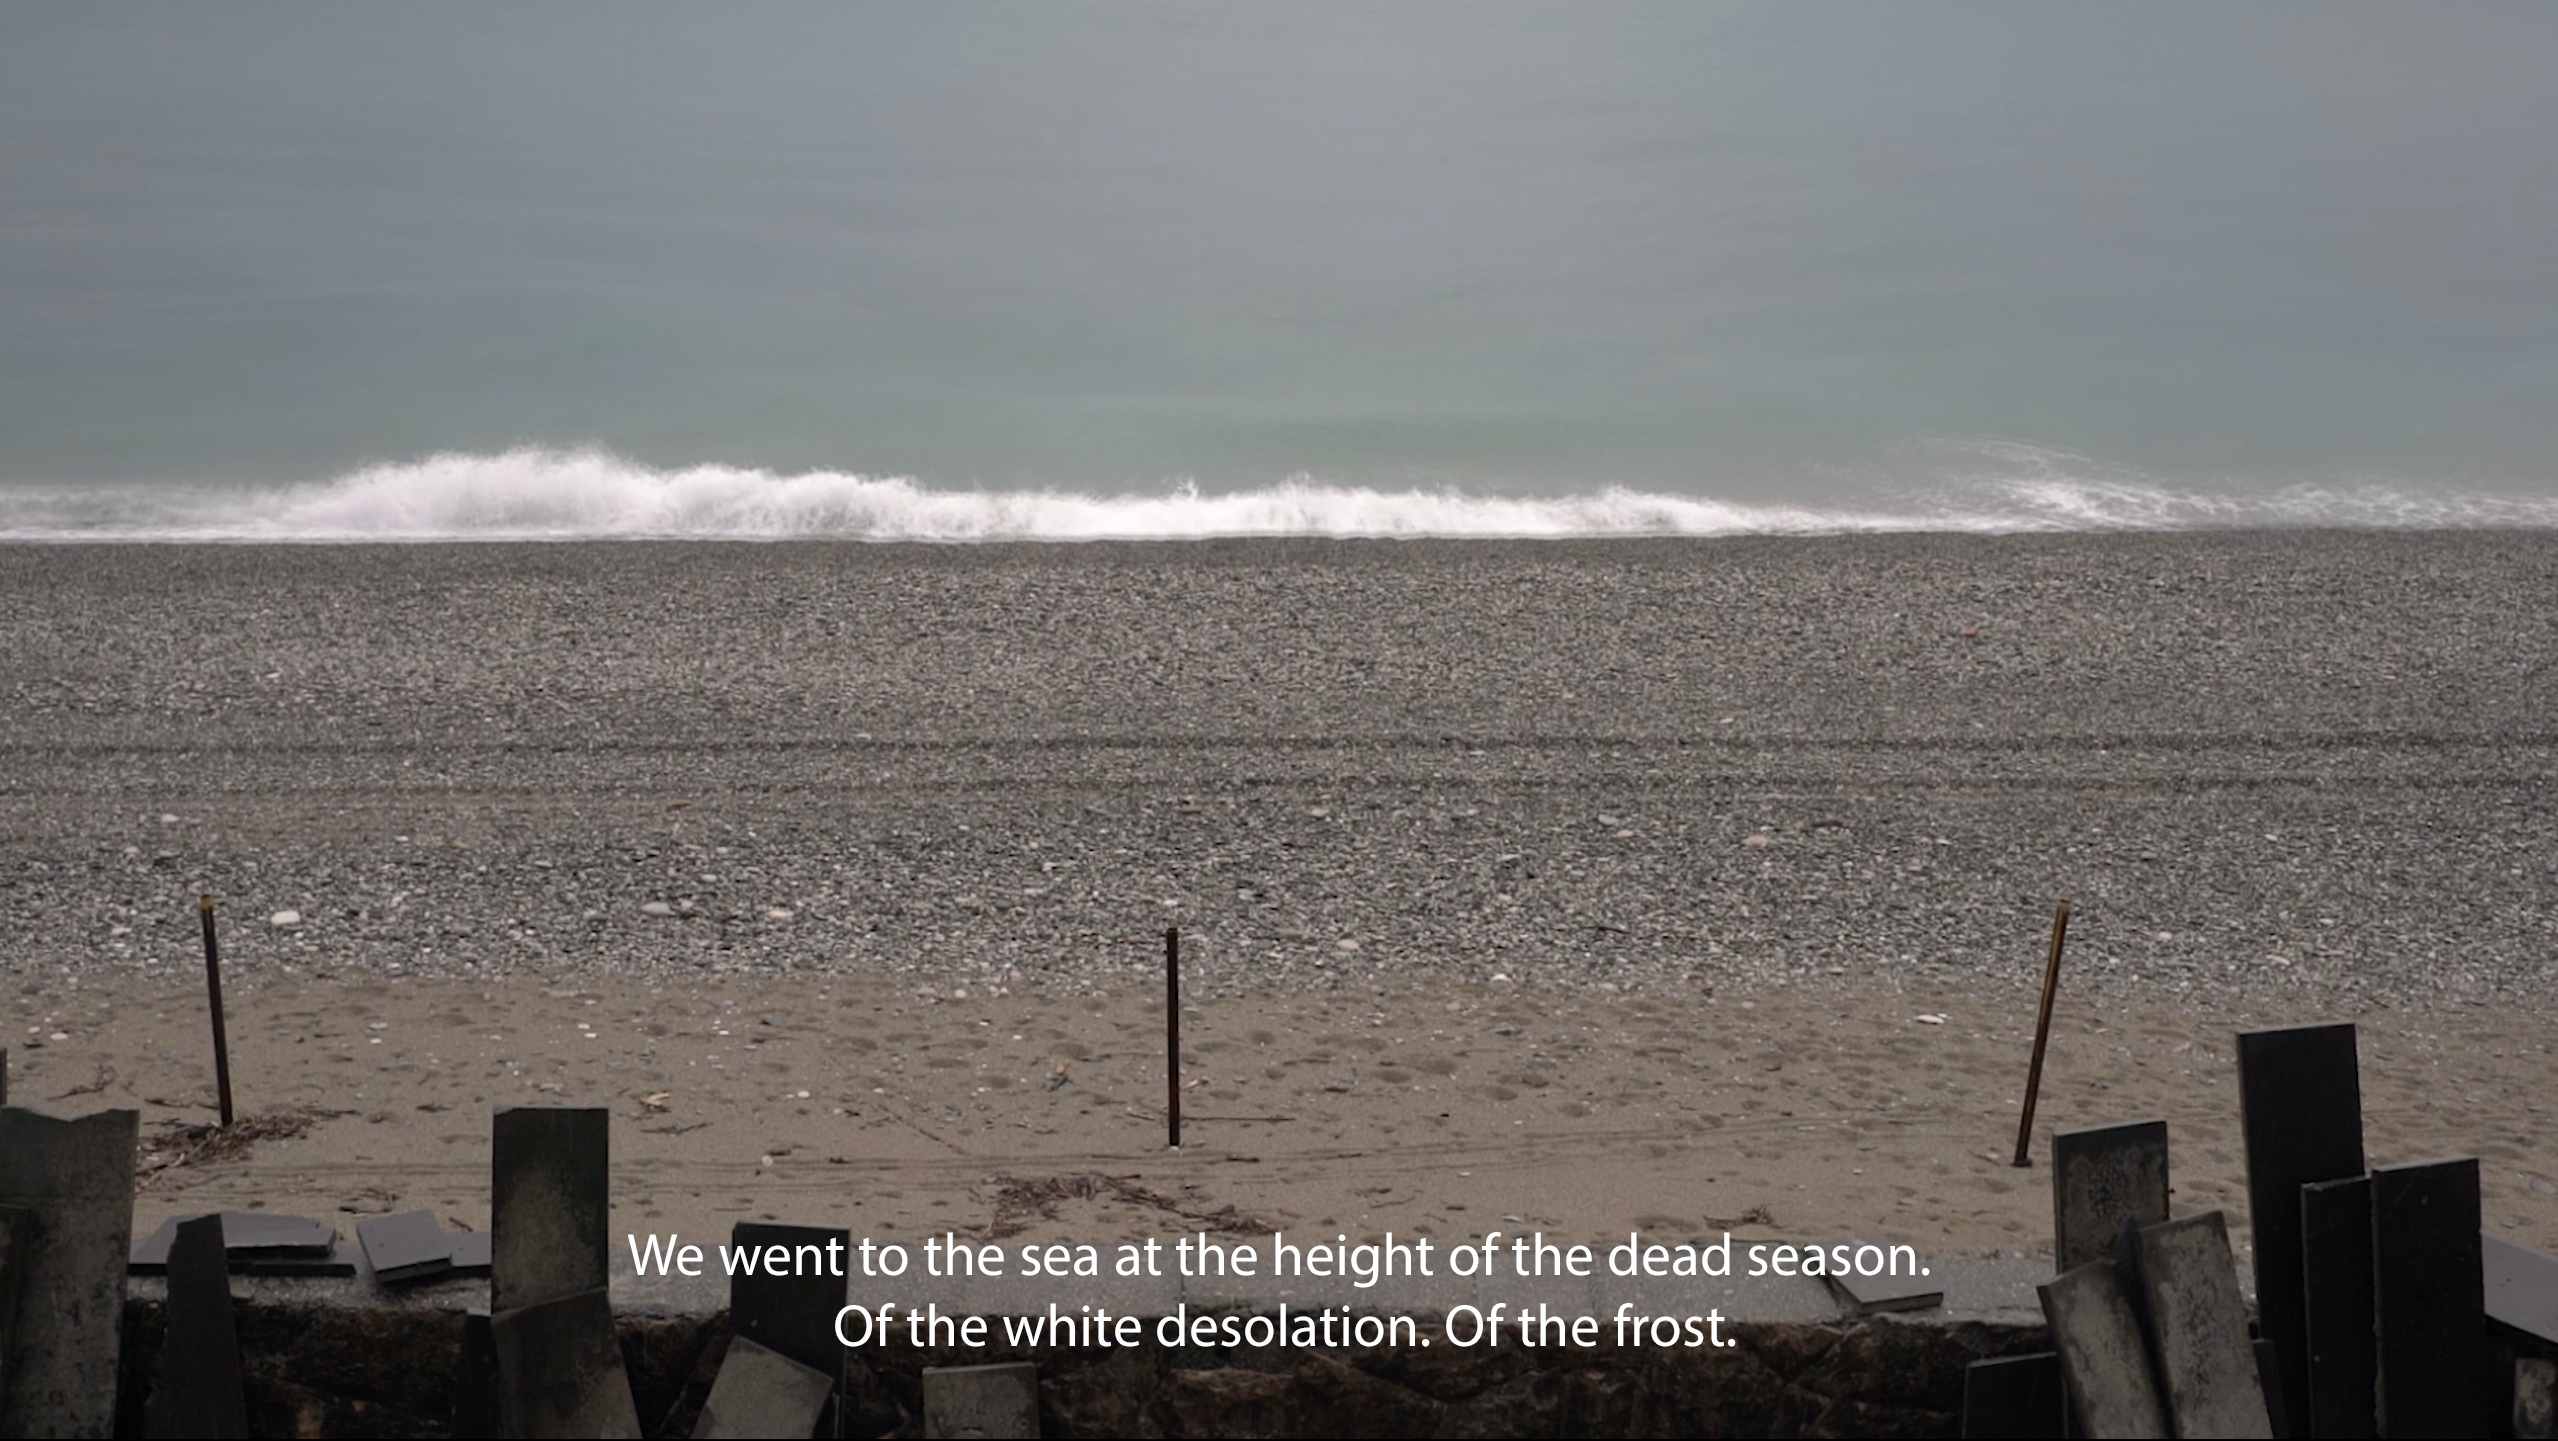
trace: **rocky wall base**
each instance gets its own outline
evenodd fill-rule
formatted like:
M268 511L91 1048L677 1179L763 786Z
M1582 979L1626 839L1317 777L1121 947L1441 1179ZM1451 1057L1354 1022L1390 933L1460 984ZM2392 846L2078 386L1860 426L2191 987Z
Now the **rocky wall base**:
M847 1359L846 1436L920 1436L923 1368L1025 1359L1039 1365L1043 1433L1049 1436L1423 1437L1955 1436L1967 1362L2044 1346L2041 1327L1880 1317L1835 1323L1744 1323L1728 1330L1741 1344L1725 1350L1430 1348L1326 1351L1165 1348L932 1351L901 1346L855 1349ZM256 1436L400 1437L449 1435L463 1317L432 1307L312 1305L242 1299L237 1310ZM687 1436L727 1343L726 1316L631 1313L619 1317L620 1341L640 1414L653 1435ZM136 1436L163 1328L160 1302L139 1297L128 1302L121 1430Z

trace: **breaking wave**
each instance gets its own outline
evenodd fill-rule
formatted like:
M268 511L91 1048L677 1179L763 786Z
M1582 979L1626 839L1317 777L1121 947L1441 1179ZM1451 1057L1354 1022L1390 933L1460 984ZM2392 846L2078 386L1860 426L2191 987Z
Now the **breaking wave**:
M2296 528L2425 529L2558 527L2558 497L2416 491L2384 483L2298 484L2253 493L2174 486L2062 451L2012 441L1934 444L1915 484L1837 475L1838 504L1733 501L1612 486L1581 494L1525 497L1325 484L1302 476L1264 488L1209 493L1185 484L1155 494L932 489L910 480L821 471L788 474L717 465L657 469L596 450L520 449L375 466L325 481L250 489L195 486L0 488L0 540L57 542L403 542L632 539L710 539L968 542L1275 537L1534 538Z

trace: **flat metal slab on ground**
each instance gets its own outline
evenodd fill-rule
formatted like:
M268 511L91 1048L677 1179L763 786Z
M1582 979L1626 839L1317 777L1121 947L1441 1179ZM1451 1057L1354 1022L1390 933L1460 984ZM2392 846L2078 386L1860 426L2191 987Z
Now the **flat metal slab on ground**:
M238 1256L230 1256L230 1269L234 1275L288 1277L353 1277L360 1271L360 1250L354 1242L340 1238L326 1252Z
M1851 1316L1940 1308L1945 1300L1942 1285L1928 1277L1904 1275L1884 1275L1866 1276L1848 1274L1824 1276L1829 1289ZM1848 1241L1851 1250L1870 1243Z
M226 1240L226 1255L237 1274L251 1261L329 1258L341 1237L334 1227L312 1218L253 1211L219 1212ZM210 1213L195 1213L168 1218L132 1248L128 1264L132 1274L159 1274L166 1270L171 1245L179 1226Z
M452 1273L459 1275L488 1275L492 1267L492 1248L489 1232L461 1232L455 1234L451 1255Z
M432 1211L417 1210L363 1219L357 1223L357 1238L376 1280L389 1284L446 1274L452 1269L453 1234L446 1232Z
M2558 1346L2558 1258L2499 1238L2481 1234L2483 1302L2487 1318Z

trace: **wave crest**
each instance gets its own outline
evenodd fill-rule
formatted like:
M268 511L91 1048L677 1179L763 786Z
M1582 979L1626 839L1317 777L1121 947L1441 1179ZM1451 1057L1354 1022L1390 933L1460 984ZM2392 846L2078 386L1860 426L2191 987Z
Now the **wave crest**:
M2386 485L2294 486L2252 496L2174 488L2064 452L2012 442L1969 442L1938 458L1924 487L1868 487L1885 500L1832 506L1727 501L1615 487L1566 496L1515 497L1323 484L1301 476L1266 488L1209 494L1187 484L1160 494L1097 495L1057 490L934 490L910 480L825 471L786 474L724 465L653 469L599 450L520 449L373 466L328 481L248 490L169 486L0 491L0 538L24 541L425 542L482 540L712 539L970 542L1299 536L1495 538L1781 535L1938 531L1983 533L2320 527L2405 529L2558 527L2558 498L2412 493Z

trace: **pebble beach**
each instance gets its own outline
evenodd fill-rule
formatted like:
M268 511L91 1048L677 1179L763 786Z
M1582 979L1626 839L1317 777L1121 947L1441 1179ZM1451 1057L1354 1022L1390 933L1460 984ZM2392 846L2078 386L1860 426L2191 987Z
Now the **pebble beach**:
M195 895L222 907L236 1066L256 1108L325 1111L304 1136L146 1189L140 1217L253 1202L321 1211L418 1205L481 1224L490 1107L610 1103L617 1112L617 1226L712 1226L815 1205L853 1224L1101 1229L1227 1220L1464 1231L1518 1217L1593 1236L1763 1217L1794 1238L1880 1229L1927 1246L2035 1250L2049 1227L2042 1175L2006 1166L2053 903L2075 907L2040 1130L2162 1113L2176 1126L2179 1209L2243 1204L2228 1036L2247 1024L2361 1020L2374 1160L2481 1154L2491 1227L2558 1246L2550 1016L2558 954L2544 906L2558 886L2558 548L2537 532L2279 532L1504 542L1279 540L964 546L662 543L0 547L0 958L13 1103L141 1106L146 1127L207 1116ZM1181 929L1203 1118L1197 1145L1161 1150L1160 936ZM1020 1177L1139 1170L1186 1211L1097 1197L1001 1218Z

